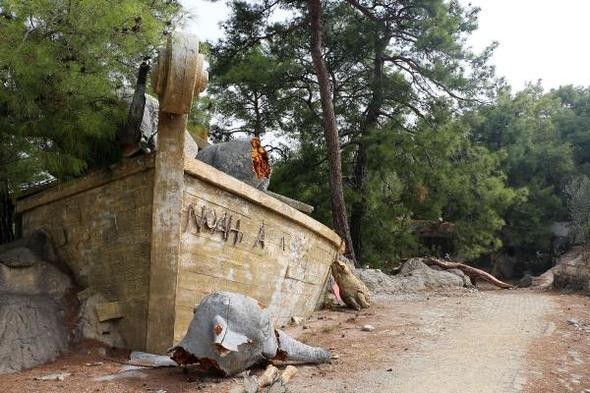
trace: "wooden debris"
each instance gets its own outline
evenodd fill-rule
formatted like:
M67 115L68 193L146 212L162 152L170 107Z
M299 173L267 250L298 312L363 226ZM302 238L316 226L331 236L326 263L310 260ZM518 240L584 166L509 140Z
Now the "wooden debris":
M281 376L280 371L278 368L271 364L267 366L267 367L263 374L258 378L258 383L259 387L264 387L272 385L277 379Z
M56 373L34 378L35 380L46 381L63 381L70 376L71 376L71 373L63 372L65 373Z
M284 383L282 384L287 384L297 373L298 372L297 368L291 365L288 365L285 370L281 373L280 380Z
M484 271L465 264L454 262L446 261L431 257L427 257L429 258L424 258L424 263L430 266L438 266L444 269L458 269L462 271L473 280L474 279L481 279L486 281L494 285L504 289L509 289L513 288L513 286L497 279L497 278L490 274Z

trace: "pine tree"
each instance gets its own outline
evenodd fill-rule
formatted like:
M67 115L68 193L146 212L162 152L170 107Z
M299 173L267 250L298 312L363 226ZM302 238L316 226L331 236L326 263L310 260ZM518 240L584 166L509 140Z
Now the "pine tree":
M62 179L79 175L88 169L110 163L118 157L113 142L115 132L124 120L126 111L117 92L130 84L141 61L151 58L155 50L182 15L178 1L102 0L75 1L39 0L24 1L12 0L1 0L0 5L0 153L0 195L3 205L3 231L0 241L7 241L13 237L11 225L11 208L7 206L22 188L51 177Z

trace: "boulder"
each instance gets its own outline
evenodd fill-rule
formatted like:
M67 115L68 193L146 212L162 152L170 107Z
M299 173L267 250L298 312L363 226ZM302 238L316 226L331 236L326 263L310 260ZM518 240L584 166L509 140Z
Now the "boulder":
M65 309L63 303L45 295L21 295L0 293L0 351L0 374L14 372L53 360L67 349L68 339L68 333L64 320Z
M67 349L69 331L64 321L65 309L64 297L73 287L73 282L68 273L67 266L61 262L54 250L48 235L42 231L37 231L27 237L0 247L0 374L32 367L54 359Z
M421 259L422 258L411 258L406 261L402 266L400 270L399 275L403 276L407 276L411 274L412 271L424 269L429 269L429 266L424 263Z

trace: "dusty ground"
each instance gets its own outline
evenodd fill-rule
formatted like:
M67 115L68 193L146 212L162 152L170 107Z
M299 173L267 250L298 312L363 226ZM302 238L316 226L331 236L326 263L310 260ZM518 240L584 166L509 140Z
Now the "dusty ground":
M318 312L302 326L287 328L288 332L308 343L329 348L340 357L328 365L299 367L299 373L290 385L290 392L567 392L590 392L590 297L520 290L471 293L461 292L430 295L407 295L379 297L377 305L368 311L358 313L327 311ZM137 370L134 378L108 382L97 382L94 378L117 372L125 360L125 353L107 353L106 357L97 349L85 345L51 364L16 374L0 376L0 391L7 392L171 392L227 392L239 380L209 377L192 370L185 372L179 369ZM64 381L37 381L35 377L60 372L71 373ZM365 323L375 326L374 332L360 331Z

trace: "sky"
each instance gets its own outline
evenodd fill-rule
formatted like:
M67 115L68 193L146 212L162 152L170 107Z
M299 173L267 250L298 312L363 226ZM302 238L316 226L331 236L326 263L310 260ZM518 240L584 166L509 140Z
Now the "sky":
M474 49L481 50L495 40L499 45L491 62L496 65L497 75L505 77L509 84L516 90L522 89L528 81L536 83L540 78L544 87L549 89L568 84L590 86L590 51L588 43L590 39L590 0L460 0L466 4L470 3L481 8L478 31L474 33L469 42ZM195 32L202 40L217 40L223 36L218 23L225 19L228 11L222 0L215 3L202 0L180 0L183 5L194 14L185 29Z

